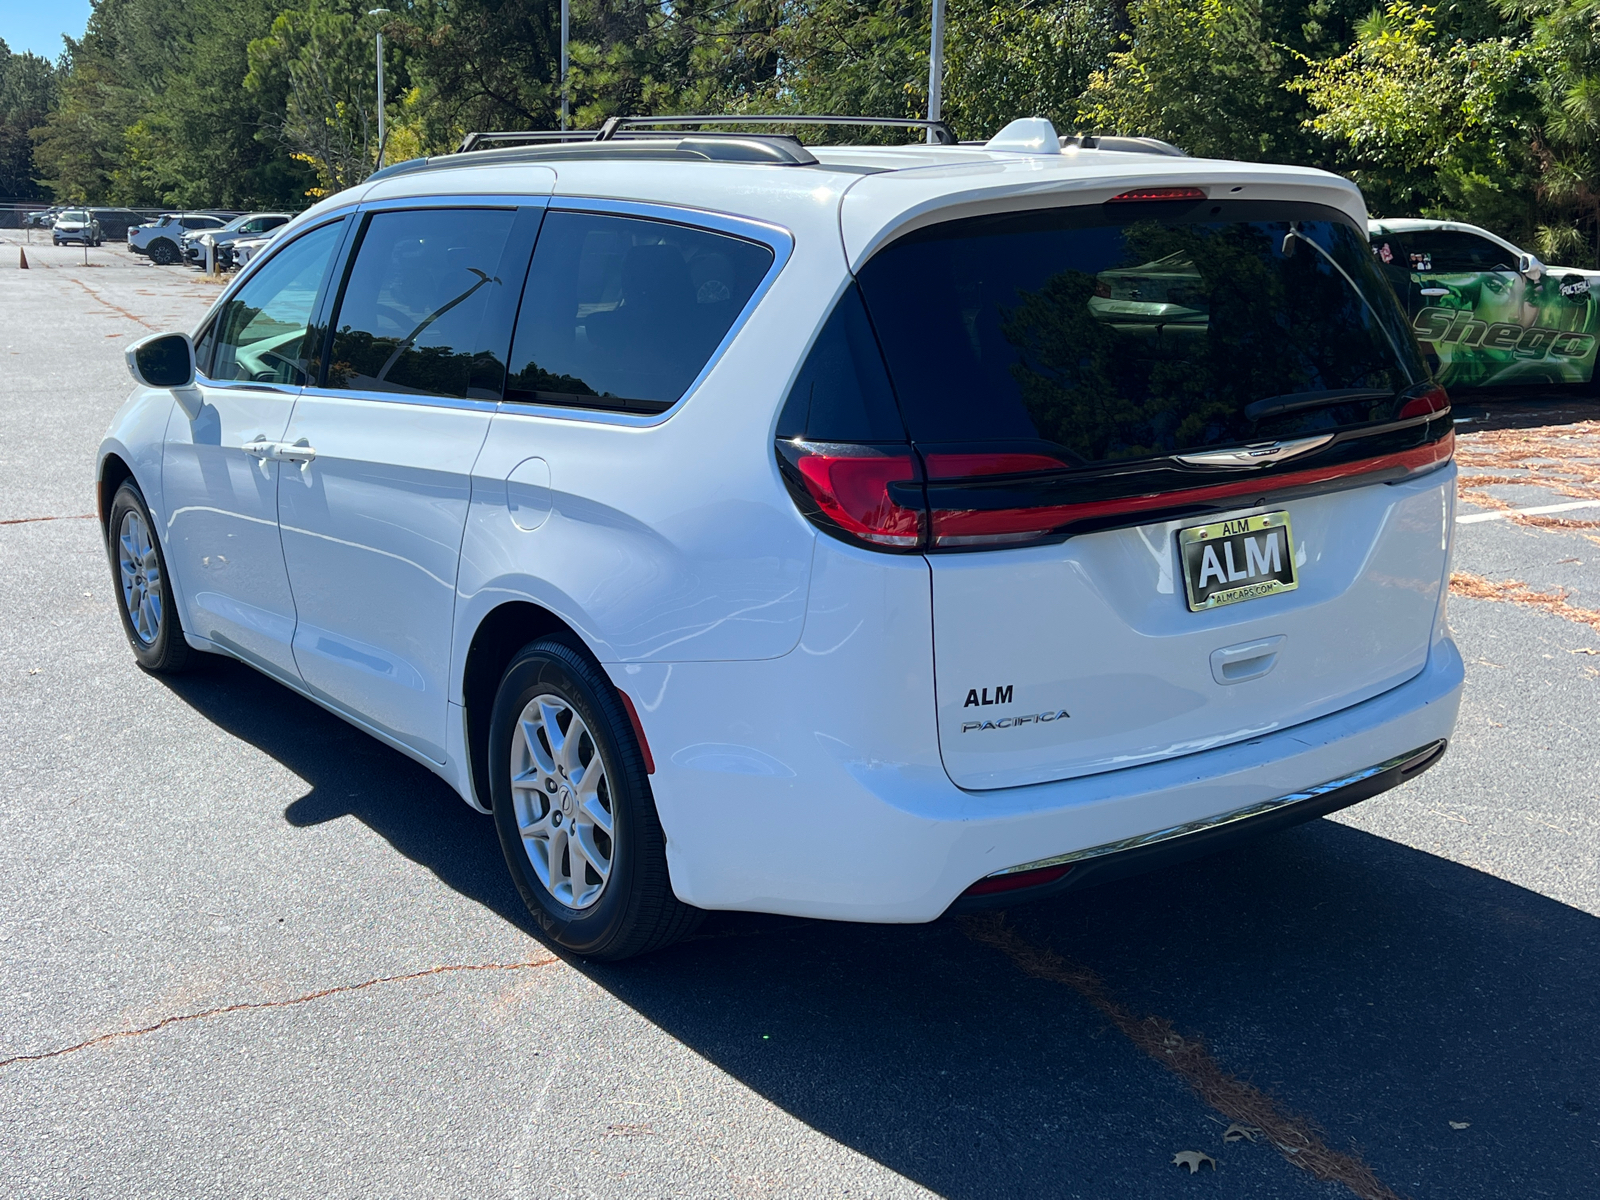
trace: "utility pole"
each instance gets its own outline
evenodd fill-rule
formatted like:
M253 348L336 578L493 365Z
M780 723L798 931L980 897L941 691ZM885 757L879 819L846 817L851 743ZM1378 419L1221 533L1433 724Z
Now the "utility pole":
M385 97L384 74L383 34L381 24L376 34L377 103L377 140L378 144L376 169L381 170L384 164L385 142ZM383 16L390 15L390 10L383 8L368 10L368 16Z
M568 129L569 117L568 73L569 47L570 0L561 0L560 15L560 127L563 132Z
M939 121L942 115L942 81L944 54L944 34L945 0L933 0L927 118L931 121ZM926 140L928 144L934 144L938 141L934 128L927 129Z

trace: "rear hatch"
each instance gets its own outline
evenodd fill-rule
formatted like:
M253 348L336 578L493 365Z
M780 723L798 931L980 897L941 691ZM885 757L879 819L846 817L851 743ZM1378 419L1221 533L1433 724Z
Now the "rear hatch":
M886 552L924 552L931 566L939 737L945 767L956 784L977 790L1068 778L1208 748L1320 716L1399 685L1424 667L1446 564L1449 461L1453 444L1447 398L1431 381L1391 292L1373 266L1364 231L1344 213L1308 202L1210 200L1198 188L1155 188L1102 204L976 217L923 227L882 248L858 271L859 295L884 358L907 445L889 447L880 428L871 449L810 446L825 457L874 454L879 468L855 475L883 493L884 504L813 517ZM850 507L849 485L824 494L814 484L824 474L794 437L779 453L815 500Z

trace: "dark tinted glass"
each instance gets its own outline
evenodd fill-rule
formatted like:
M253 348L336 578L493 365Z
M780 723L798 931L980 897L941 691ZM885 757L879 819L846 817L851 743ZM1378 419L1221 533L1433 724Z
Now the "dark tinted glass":
M242 380L299 386L307 382L306 348L308 323L324 276L344 228L340 221L304 234L282 248L254 274L225 305L211 328L203 335L198 362L215 380Z
M516 211L431 209L375 213L356 252L337 317L325 387L462 397L470 393L498 398L503 366L493 347L484 345L485 321L493 306L504 305L514 292L499 275L502 258L516 218Z
M1422 261L1415 261L1415 270L1430 270L1435 273L1464 273L1496 270L1515 271L1515 255L1490 240L1473 234L1456 231L1439 230L1410 234L1411 253Z
M700 373L774 261L770 248L743 239L667 223L624 217L554 212L546 216L532 260L512 348L512 373L505 392L508 400L656 412L674 404Z
M906 436L880 352L856 287L847 288L814 344L793 385L780 418L777 435L783 438L800 437L815 441L846 442L904 441Z
M1329 209L1206 201L1194 204L1111 205L971 219L919 230L877 254L860 272L860 282L911 436L919 442L1041 442L1070 465L1131 459L1381 420L1394 406L1382 402L1426 374L1392 292L1378 273L1365 235ZM1292 219L1303 236L1286 239Z

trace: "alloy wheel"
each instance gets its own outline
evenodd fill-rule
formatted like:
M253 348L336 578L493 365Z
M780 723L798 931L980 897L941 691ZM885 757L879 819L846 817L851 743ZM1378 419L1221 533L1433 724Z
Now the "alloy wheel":
M515 819L529 862L542 885L561 904L572 909L586 909L598 902L609 880L616 854L614 809L599 745L578 713L565 699L549 693L536 696L526 704L514 728L511 745L511 787Z
M124 604L136 637L146 646L154 644L160 633L163 614L163 584L159 559L147 524L137 511L124 512L118 532L117 560Z

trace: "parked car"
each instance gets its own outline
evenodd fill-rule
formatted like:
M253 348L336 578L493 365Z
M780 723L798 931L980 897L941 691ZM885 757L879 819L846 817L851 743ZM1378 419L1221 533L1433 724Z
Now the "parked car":
M149 671L178 671L203 652L237 657L435 772L494 822L516 887L548 936L578 954L615 959L671 943L710 908L874 922L928 922L948 911L1056 894L1320 815L1395 786L1438 761L1455 724L1464 670L1443 616L1456 482L1451 414L1367 245L1364 200L1348 180L1307 168L1186 158L1146 148L1064 148L1046 120L1023 119L984 145L941 145L814 147L766 135L611 137L616 120L589 143L513 145L399 164L299 215L239 274L194 332L149 337L127 352L137 384L98 452L99 499L119 608L134 658ZM1175 326L1100 301L1179 305Z
M24 218L24 226L35 228L48 228L52 226L56 217L61 212L68 206L52 206L28 213Z
M102 230L98 220L86 209L69 209L58 214L52 225L52 242L57 246L70 242L91 246L100 246L103 240Z
M280 231L282 226L256 236L241 238L219 248L218 257L224 268L242 268L258 253L267 246Z
M1373 252L1401 298L1424 351L1436 361L1435 372L1440 382L1451 388L1592 383L1600 337L1599 271L1550 266L1490 231L1466 223L1413 219L1385 219L1369 223Z
M106 240L125 241L130 228L143 222L145 217L131 209L123 208L91 208L90 212L101 225L103 236Z
M291 218L291 214L275 213L252 213L235 218L218 229L193 231L185 234L181 243L181 251L184 259L194 265L203 266L205 262L207 241L216 246L220 260L224 248L241 238L256 236L285 224Z
M129 229L128 245L131 252L147 255L156 263L166 265L180 261L181 253L179 243L186 232L219 229L228 222L228 216L200 213L165 213L154 222Z

